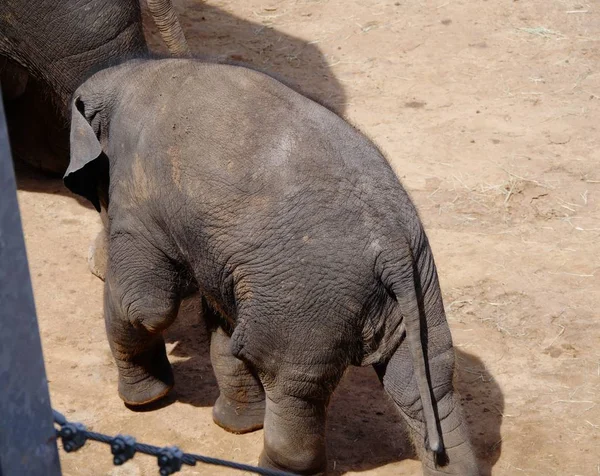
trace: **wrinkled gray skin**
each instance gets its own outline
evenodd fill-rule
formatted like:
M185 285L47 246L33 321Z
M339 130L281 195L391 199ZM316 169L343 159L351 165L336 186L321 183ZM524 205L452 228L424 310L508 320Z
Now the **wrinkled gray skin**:
M147 53L147 45L143 33L139 0L1 0L0 5L0 75L5 99L12 100L22 95L26 90L30 76L43 85L44 93L52 99L57 108L55 120L67 122L70 100L74 91L91 72L126 58L139 57ZM149 11L171 53L180 56L189 54L189 50L170 0L147 0ZM67 155L54 154L44 157L47 161L39 164L42 170L63 174L68 164Z
M335 114L266 75L242 67L185 60L132 61L98 73L76 90L72 106L71 162L64 179L68 187L108 211L109 260L105 286L105 317L109 342L118 367L120 395L127 404L138 405L158 400L172 388L173 379L161 333L175 320L183 291L193 280L205 298L207 318L215 330L211 340L211 359L221 393L212 414L217 424L238 434L264 426L264 447L259 464L305 474L320 474L326 470L325 421L329 398L348 365L374 365L384 387L411 428L426 474L480 475L453 380L454 354L431 250L415 208L383 156L372 143Z

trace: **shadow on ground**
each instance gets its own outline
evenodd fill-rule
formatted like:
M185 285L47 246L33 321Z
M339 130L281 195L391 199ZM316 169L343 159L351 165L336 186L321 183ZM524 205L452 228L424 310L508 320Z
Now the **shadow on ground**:
M327 433L330 473L339 475L352 471L365 471L406 459L417 459L416 455L409 441L407 432L400 417L391 401L384 392L372 367L360 368L350 368L333 396L330 407ZM166 341L174 345L170 353L176 380L175 391L168 404L176 400L196 406L212 406L218 396L218 389L210 364L208 335L202 320L200 300L196 295L183 302L177 322L168 330ZM457 348L457 386L462 396L462 402L476 452L482 463L482 475L488 475L500 456L501 448L500 431L504 406L504 397L498 385L481 360Z
M409 441L408 433L392 402L384 392L374 371L366 368L351 368L336 391L330 409L328 432L330 467L334 474L343 474L349 471L365 471L405 459L418 459ZM461 394L465 415L470 426L471 436L476 452L482 463L482 475L488 475L500 456L501 442L500 430L504 405L504 398L499 386L479 358L458 349L456 353L458 365L456 384ZM332 465L335 460L335 472Z
M184 300L181 305L178 317L165 336L166 342L175 345L169 353L175 377L175 387L174 398L178 401L200 407L213 406L219 394L217 385L210 361L209 345L210 337L202 318L201 301L200 297L196 294Z
M216 6L207 4L198 0L180 0L175 3L187 40L194 55L206 55L247 64L276 75L303 93L341 114L345 113L346 94L344 88L334 75L325 56L316 44L279 31L278 29L260 22L255 22L240 18ZM164 46L160 40L154 22L145 13L144 24L149 44L155 49L165 51Z
M87 200L70 192L65 186L61 178L53 174L46 173L35 168L31 165L19 160L15 160L14 166L18 190L36 193L58 195L69 197L85 208L95 211L93 205Z

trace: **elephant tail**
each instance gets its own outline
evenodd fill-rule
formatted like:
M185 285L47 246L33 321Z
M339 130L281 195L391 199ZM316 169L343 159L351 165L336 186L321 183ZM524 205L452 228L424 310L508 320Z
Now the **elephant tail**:
M381 365L386 365L404 339L408 345L422 406L427 434L428 447L435 453L443 453L443 445L433 404L433 392L424 342L427 338L427 322L423 307L422 289L417 267L417 259L414 248L407 243L400 258L395 252L393 257L388 256L380 269L380 279L387 292L396 302L388 316L377 323L377 327L365 331L362 338L374 345L369 346L373 352L368 352L361 365L373 364L377 367ZM426 252L427 244L425 240L416 246L418 254Z
M433 405L433 394L426 355L424 350L422 326L427 324L421 312L417 290L415 268L411 266L410 271L406 273L403 280L392 285L391 290L396 298L398 305L394 312L401 313L406 333L406 339L411 356L416 379L422 404L427 433L428 446L435 454L443 451L442 442Z

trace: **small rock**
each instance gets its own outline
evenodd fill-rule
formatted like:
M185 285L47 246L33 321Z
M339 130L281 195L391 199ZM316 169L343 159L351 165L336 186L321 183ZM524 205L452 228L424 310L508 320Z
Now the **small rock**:
M408 108L418 109L423 108L426 104L426 102L413 100L405 103L404 106Z
M566 144L571 141L571 136L563 132L551 132L548 136L549 143L557 145L562 145Z

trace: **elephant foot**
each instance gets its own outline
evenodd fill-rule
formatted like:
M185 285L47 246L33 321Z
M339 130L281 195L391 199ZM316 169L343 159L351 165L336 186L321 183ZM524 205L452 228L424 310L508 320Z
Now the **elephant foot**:
M265 411L265 401L261 400L254 402L238 402L226 397L222 393L217 400L213 408L213 419L216 424L227 431L236 434L242 434L252 432L263 428Z
M248 433L263 428L265 412L265 394L261 383L245 362L234 357L231 352L231 339L220 327L212 331L210 354L214 372L220 389L220 395L213 408L213 419L216 424L227 431L236 434ZM210 322L216 322L219 318L208 306L203 297L203 312L206 319Z
M90 245L88 253L88 266L91 273L103 281L105 280L108 257L108 245L106 232L103 228Z
M269 457L264 449L259 456L258 466L263 468L286 472L293 471L293 474L303 475L310 476L326 476L327 474L326 469L318 470L317 471L311 470L306 471L292 470L289 468L284 467L277 464Z
M118 393L125 404L132 406L142 406L159 400L167 395L174 385L174 379L171 367L166 354L164 343L159 346L135 356L130 360L123 360L117 361L119 373Z
M326 403L329 398L315 398L307 397L303 398L277 393L277 389L266 389L266 405L264 435L264 446L259 461L259 465L266 468L281 470L301 475L325 475L327 470L327 461L325 439L325 427Z

